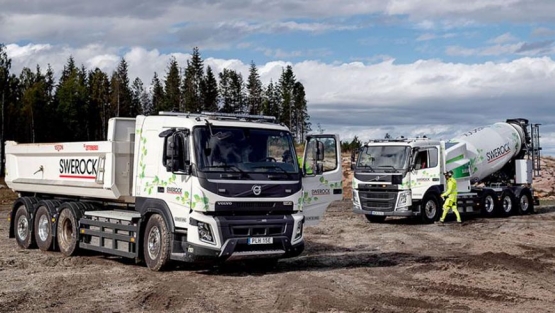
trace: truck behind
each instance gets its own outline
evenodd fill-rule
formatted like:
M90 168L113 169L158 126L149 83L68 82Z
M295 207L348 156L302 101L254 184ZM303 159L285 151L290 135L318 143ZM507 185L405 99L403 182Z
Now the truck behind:
M425 222L437 221L442 212L440 196L444 189L445 179L442 174L447 171L453 171L458 186L458 210L463 213L482 213L488 216L495 215L526 214L532 212L537 199L532 188L532 178L540 169L540 161L539 124L529 124L528 119L511 119L488 126L475 129L449 141L433 140L428 138L371 140L359 150L357 161L352 166L354 171L353 184L353 212L364 214L370 222L382 222L389 216L418 216Z

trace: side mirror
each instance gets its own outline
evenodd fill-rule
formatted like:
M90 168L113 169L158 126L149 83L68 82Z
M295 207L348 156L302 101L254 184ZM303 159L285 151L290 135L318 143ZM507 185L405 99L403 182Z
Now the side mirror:
M164 162L165 167L168 172L174 172L180 170L180 160L183 160L182 153L181 145L179 140L179 136L173 135L166 137L166 142Z
M316 148L314 158L317 161L323 161L324 159L324 143L320 141L317 141L316 144Z

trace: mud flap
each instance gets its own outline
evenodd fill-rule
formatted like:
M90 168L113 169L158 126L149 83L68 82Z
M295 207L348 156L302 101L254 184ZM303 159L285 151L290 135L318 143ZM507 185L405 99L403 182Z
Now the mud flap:
M305 217L305 225L310 226L317 225L323 217L326 210L331 202L337 200L341 200L343 196L342 181L343 175L341 159L341 149L339 136L332 134L307 135L303 160L301 167L303 171L303 193L302 197L303 209L303 214Z

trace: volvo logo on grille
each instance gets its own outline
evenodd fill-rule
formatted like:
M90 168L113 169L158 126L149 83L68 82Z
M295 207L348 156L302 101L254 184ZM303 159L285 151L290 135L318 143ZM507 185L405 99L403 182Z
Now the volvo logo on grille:
M261 194L262 188L262 187L258 185L254 185L252 188L253 194L257 196Z

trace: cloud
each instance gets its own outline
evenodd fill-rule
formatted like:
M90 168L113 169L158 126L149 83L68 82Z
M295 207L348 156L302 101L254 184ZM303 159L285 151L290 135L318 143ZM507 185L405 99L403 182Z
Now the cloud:
M489 41L490 43L499 44L505 44L505 43L517 41L517 40L518 39L511 34L509 33L505 33L501 35L494 38Z
M407 136L426 135L430 137L448 139L458 132L510 118L523 117L543 125L543 135L555 134L555 115L545 114L552 111L552 87L555 83L555 61L548 57L523 57L509 62L487 62L479 64L446 63L439 60L420 60L406 64L396 64L393 59L371 64L360 62L328 63L312 60L293 63L278 61L257 64L262 81L266 86L271 80L277 82L284 67L291 63L296 77L305 87L308 103L308 110L314 130L318 123L327 131L340 133L345 140L351 140L356 135L360 138L383 137L386 132L394 136L403 135ZM90 70L97 66L109 74L117 67L121 54L128 61L130 81L139 76L147 86L151 81L155 71L163 81L171 55L175 57L180 66L184 66L191 55L182 53L162 53L158 50L135 47L124 52L94 44L79 49L56 45L21 45L11 44L7 46L7 54L12 60L12 73L19 73L25 66L33 68L38 64L43 68L50 64L58 76L69 56L73 56L77 64L83 64ZM210 65L216 74L226 68L238 71L247 77L250 64L234 59L222 59L204 56L205 65ZM545 147L543 152L555 155L555 148Z
M544 27L540 27L536 28L532 31L531 36L536 37L551 37L555 36L555 29L552 29Z

